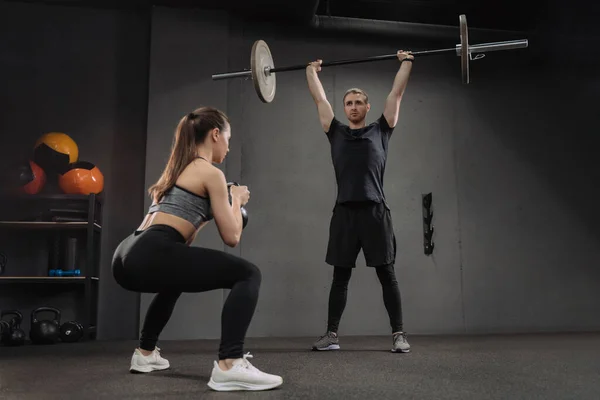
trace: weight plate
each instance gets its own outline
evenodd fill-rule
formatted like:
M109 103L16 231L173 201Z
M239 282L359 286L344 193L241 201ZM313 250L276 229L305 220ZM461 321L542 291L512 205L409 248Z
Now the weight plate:
M254 86L257 93L262 102L269 103L274 99L276 88L276 82L275 73L270 73L266 72L266 68L275 68L270 50L266 42L262 40L258 40L253 43L251 54L251 69Z
M462 83L466 84L470 83L470 79L469 66L470 56L468 36L468 30L466 16L465 14L459 16L460 29L461 51L461 59L462 79Z
M63 342L68 343L73 343L79 341L83 336L84 331L83 326L79 323L75 321L70 321L62 324L60 328L60 337Z

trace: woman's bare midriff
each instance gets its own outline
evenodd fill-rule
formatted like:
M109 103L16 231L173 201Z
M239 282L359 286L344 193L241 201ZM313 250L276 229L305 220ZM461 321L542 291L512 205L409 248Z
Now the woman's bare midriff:
M203 222L196 231L195 226L186 220L179 217L161 212L156 212L152 214L147 214L138 230L144 230L150 226L162 224L170 226L174 228L184 237L187 243L194 238L195 234L205 226L208 222ZM204 186L204 182L198 181L198 176L202 176L207 169L216 167L203 161L194 160L186 167L177 180L176 184L191 192L203 197L207 197L208 195Z
M167 225L172 227L178 231L184 238L186 242L197 232L193 224L179 217L161 212L157 212L152 214L147 214L142 223L139 227L138 230L142 231L153 225ZM198 232L207 223L205 222L200 225Z

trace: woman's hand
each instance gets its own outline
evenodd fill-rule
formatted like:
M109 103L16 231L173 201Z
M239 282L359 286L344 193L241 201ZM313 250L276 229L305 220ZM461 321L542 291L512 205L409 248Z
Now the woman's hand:
M232 185L230 189L232 198L235 197L239 199L241 207L247 204L249 200L250 196L250 193L247 186L240 186Z

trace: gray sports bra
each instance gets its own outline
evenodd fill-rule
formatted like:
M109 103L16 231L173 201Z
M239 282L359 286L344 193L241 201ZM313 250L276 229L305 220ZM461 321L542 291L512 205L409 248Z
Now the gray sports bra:
M193 224L196 229L204 222L212 220L213 217L209 198L197 195L175 184L163 197L159 203L151 205L148 212L151 214L158 211L177 216L184 219Z
M194 225L197 230L203 222L211 221L214 218L210 203L210 198L201 196L191 192L175 184L171 189L167 191L159 203L151 205L148 212L150 214L160 211L169 214L177 216L184 219ZM196 157L208 162L205 158L196 155Z
M180 186L175 185L169 190L157 204L152 204L148 210L149 215L158 211L177 216L184 219L192 224L197 230L202 223L213 219L212 211L210 205L210 199L207 197L200 196L185 189Z

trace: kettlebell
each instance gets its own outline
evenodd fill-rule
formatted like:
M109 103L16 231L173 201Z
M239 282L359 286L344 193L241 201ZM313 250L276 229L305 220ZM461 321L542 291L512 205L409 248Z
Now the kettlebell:
M15 316L7 322L3 320L2 327L2 335L1 340L4 345L9 346L19 346L24 345L26 337L25 332L19 327L23 320L23 314L17 310L11 310L9 311L3 311L0 315L0 319L7 315Z
M59 341L60 334L60 318L61 314L59 310L53 307L40 307L32 311L31 316L30 339L35 344L53 344ZM38 320L37 315L42 312L50 312L54 313L54 320Z
M248 222L248 214L246 210L242 205L241 208L241 212L243 223L243 229L245 228ZM235 182L228 182L227 185L228 189L232 186L239 186L239 183ZM232 202L231 193L230 195L229 193L229 197L230 205Z

